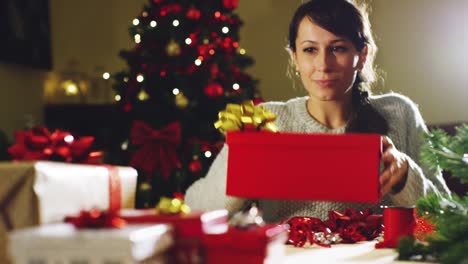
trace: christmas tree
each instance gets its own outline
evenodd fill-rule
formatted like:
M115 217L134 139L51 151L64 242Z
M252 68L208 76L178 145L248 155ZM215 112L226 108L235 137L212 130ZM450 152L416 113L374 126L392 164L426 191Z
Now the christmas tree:
M184 193L191 183L204 176L223 143L223 137L213 126L219 111L225 108L227 103L239 103L246 100L261 101L254 79L244 70L253 64L253 60L239 44L239 30L242 25L241 19L233 12L238 4L237 0L149 0L138 17L133 20L129 32L136 45L132 49L121 51L120 56L128 63L128 69L114 74L116 97L122 111L122 120L126 125L124 131L116 131L121 137L119 150L114 149L115 154L119 154L119 164L129 164L139 170L139 185L137 206L153 206L161 196L172 196L177 192Z

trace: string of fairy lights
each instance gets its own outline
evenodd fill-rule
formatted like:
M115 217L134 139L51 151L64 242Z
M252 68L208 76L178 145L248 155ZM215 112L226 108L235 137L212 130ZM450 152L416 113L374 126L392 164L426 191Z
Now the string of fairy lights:
M180 47L177 46L179 45L172 40L168 44L166 49L168 53L180 53ZM149 99L149 95L147 94L145 90L141 90L137 96L137 100L144 101ZM238 43L234 41L233 46L237 51L240 55L246 55L247 51L243 48L240 48ZM193 62L195 66L199 67L203 64L204 58L202 55L198 55ZM178 95L183 101L183 95L181 91L175 86L172 91L173 95L177 97ZM142 40L142 36L138 33L133 35L133 39L136 44L140 44ZM145 80L145 76L141 73L136 76L136 81L139 83L143 83ZM101 77L105 80L108 80L112 78L112 74L108 72L104 72ZM223 34L229 34L230 30L229 26L224 26L219 30ZM172 26L176 28L180 26L182 22L178 19L174 19L172 22ZM134 18L131 22L133 26L138 26L142 23L139 18ZM190 35L184 41L186 45L191 45L195 42ZM152 28L156 28L158 25L158 21L154 20L149 21L149 26ZM240 83L234 82L231 87L234 91L238 91L240 88ZM114 99L117 103L122 100L122 96L119 94L115 94ZM215 49L211 48L207 53L212 56L216 53ZM214 17L217 18L221 17L221 12L217 11L214 13ZM148 13L146 11L142 13L142 17L147 17ZM204 39L203 41L204 45L209 43L209 39ZM128 82L128 77L126 77L122 80L126 83ZM162 71L161 75L165 73Z

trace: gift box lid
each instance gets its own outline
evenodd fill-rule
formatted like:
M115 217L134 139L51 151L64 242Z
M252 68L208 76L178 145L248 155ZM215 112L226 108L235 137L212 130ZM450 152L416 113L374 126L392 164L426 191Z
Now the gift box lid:
M226 226L225 230L218 230L213 232L209 232L203 235L203 243L209 250L215 248L227 248L244 251L251 251L266 250L269 244L274 242L284 244L287 240L287 225L268 224L263 226L253 227L247 229L243 229L231 226Z
M75 256L78 251L85 255L112 255L114 258L119 256L132 259L139 261L163 252L173 244L172 231L172 227L166 224L150 225L129 225L121 229L110 228L94 229L77 229L73 225L65 223L51 224L16 230L10 233L10 251L12 256L23 256L26 252L31 255L36 253L45 254L59 252L63 255L71 254Z
M376 134L310 134L255 132L228 132L226 140L228 148L227 185L226 191L227 195L256 199L320 200L329 201L360 202L376 203L380 200L379 183L380 156L382 147L381 136Z
M157 214L154 209L126 209L119 212L119 216L129 223L169 223L174 226L176 237L188 238L193 237L201 237L202 234L214 228L218 225L227 223L228 218L228 214L227 210L215 210L206 212L202 211L194 211L187 214Z

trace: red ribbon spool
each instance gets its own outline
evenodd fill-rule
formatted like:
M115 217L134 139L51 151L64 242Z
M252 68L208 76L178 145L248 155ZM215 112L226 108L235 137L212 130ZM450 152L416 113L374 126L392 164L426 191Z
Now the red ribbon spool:
M414 214L415 208L413 207L385 207L383 212L384 222L384 241L376 244L375 247L378 248L397 248L400 238L404 236L413 236L414 230L416 224L415 213Z

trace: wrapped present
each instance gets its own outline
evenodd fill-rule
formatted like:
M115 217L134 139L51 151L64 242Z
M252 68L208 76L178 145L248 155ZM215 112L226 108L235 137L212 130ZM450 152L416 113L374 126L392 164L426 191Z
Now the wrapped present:
M379 172L381 148L381 136L376 134L348 134L342 135L320 134L307 134L236 131L227 133L228 157L227 180L227 195L261 199L325 200L334 201L377 203L379 199Z
M219 263L228 264L235 264L239 263L246 264L258 264L267 263L271 264L278 263L283 263L285 252L285 243L287 239L287 227L283 225L264 225L243 229L231 226L222 231L207 233L203 236L203 243L205 247L206 264L215 264Z
M223 228L227 225L228 214L227 210L216 210L208 212L197 211L185 214L181 213L175 214L158 213L155 209L144 209L142 210L122 210L119 215L130 224L169 223L174 227L175 243L171 251L173 259L172 260L173 263L203 263L204 255L203 256L202 238L203 234L209 232Z
M13 231L10 235L10 251L15 263L20 264L38 263L45 264L68 263L102 263L125 264L141 263L150 264L168 263L167 250L173 242L171 226L163 224L155 225L129 225L121 229L112 229L108 228L98 229L77 229L71 224L61 223L59 224L48 224L37 227L32 227Z
M6 233L14 229L53 222L62 221L65 216L76 214L83 210L88 210L95 207L103 210L107 209L134 208L137 172L133 168L90 165L82 165L57 162L41 161L29 162L0 162L0 263L7 263L6 256Z

